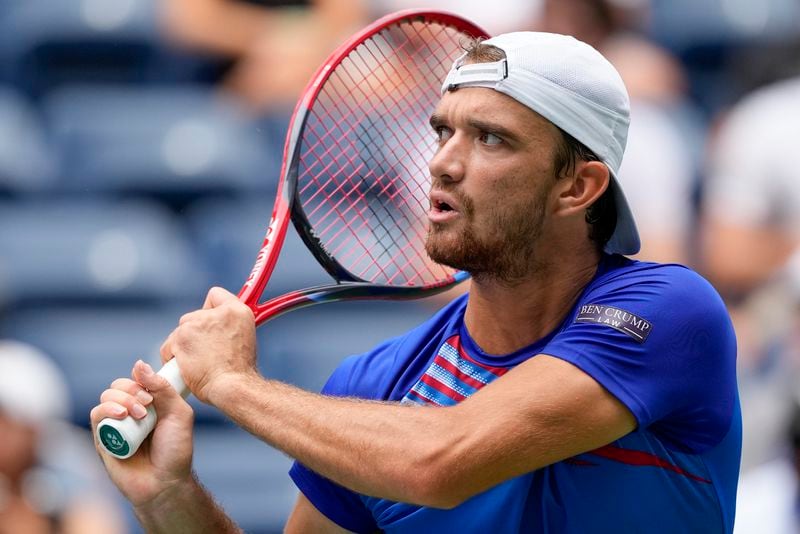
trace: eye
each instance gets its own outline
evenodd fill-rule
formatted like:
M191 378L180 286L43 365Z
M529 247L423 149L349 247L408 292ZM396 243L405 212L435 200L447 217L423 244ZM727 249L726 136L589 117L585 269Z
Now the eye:
M452 131L450 128L443 126L437 126L433 128L436 135L437 140L440 144L448 140L452 135Z
M484 132L481 136L481 140L484 144L492 146L498 145L502 143L503 139L496 135L488 132Z

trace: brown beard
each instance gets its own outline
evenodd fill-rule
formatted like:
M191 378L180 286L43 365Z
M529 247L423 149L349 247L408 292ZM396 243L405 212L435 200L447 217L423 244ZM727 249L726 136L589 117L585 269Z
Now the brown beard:
M449 236L443 225L432 223L426 241L426 252L435 262L469 272L475 280L494 280L512 286L540 268L534 253L535 244L541 234L545 216L546 203L549 187L541 189L530 204L526 206L517 204L512 210L502 206L493 206L487 215L489 232L476 232L474 217L474 204L470 199L451 191L458 199L461 206L461 215L464 220L457 235Z

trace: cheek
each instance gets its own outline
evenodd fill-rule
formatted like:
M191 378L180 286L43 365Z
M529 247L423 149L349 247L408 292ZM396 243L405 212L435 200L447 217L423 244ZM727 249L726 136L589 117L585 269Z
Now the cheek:
M543 179L533 175L529 171L524 174L508 172L485 182L485 189L480 197L484 205L490 207L498 209L526 206L540 198L543 185Z
M552 159L548 154L539 153L523 157L516 155L482 161L479 165L474 160L471 174L476 180L465 183L464 191L472 202L479 218L481 211L522 209L534 202L542 201L545 194L551 190L555 182Z

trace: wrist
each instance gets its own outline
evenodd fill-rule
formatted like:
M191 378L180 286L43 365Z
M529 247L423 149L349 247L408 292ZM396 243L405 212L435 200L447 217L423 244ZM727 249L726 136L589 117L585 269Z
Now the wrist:
M212 405L224 413L228 412L227 407L233 406L242 401L248 391L253 391L259 384L264 382L264 379L254 371L252 372L230 373L225 373L220 375L209 385L207 399L208 404Z
M201 532L210 532L222 534L241 534L241 531L230 518L226 515L192 473L190 477L171 486L146 504L134 507L134 513L148 534L177 534Z
M158 519L163 516L168 516L172 513L173 509L182 507L187 502L192 502L201 491L202 493L202 488L193 471L186 478L180 479L167 486L155 496L145 501L138 503L131 501L136 516L144 523L150 523Z

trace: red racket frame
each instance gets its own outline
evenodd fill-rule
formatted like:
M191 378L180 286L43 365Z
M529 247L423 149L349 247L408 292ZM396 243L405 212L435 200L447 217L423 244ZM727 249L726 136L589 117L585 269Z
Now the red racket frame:
M297 153L300 147L298 143L310 110L325 83L336 68L351 52L372 36L391 26L405 21L414 22L434 21L453 28L474 38L488 37L487 33L479 27L455 14L431 10L405 10L385 16L364 29L337 48L321 66L306 87L295 108L289 127L284 147L283 161L276 199L264 239L253 268L238 296L246 304L254 311L257 325L291 310L323 302L356 299L412 299L430 295L443 291L468 278L468 274L462 271L456 271L449 277L432 284L414 287L380 285L354 280L341 280L336 284L319 286L293 291L259 304L259 300L275 267L295 205L295 191L297 179Z

